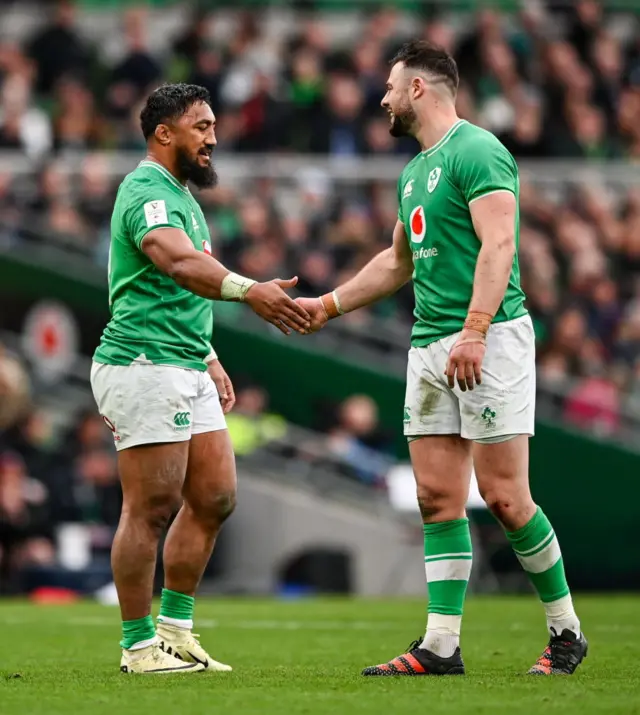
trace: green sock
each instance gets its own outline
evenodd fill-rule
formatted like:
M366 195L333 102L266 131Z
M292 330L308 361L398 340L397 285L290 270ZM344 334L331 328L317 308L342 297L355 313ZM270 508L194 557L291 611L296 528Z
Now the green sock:
M424 525L425 567L428 591L428 620L426 633L421 646L443 657L450 657L458 646L464 601L472 565L472 546L468 518Z
M424 524L425 568L427 578L429 602L427 612L456 616L461 616L463 612L463 605L472 564L472 547L468 519L464 518L452 521L429 524Z
M193 628L193 616L195 599L191 596L163 588L161 595L161 600L160 613L158 619L161 622L189 628Z
M122 639L119 645L124 649L128 649L138 643L155 638L155 627L153 619L150 614L142 618L128 621L123 621L122 626Z
M580 631L580 624L574 610L565 574L562 556L558 541L552 526L539 506L530 521L515 532L505 532L520 563L528 575L546 611L548 627L553 627L558 634L567 627L578 635Z

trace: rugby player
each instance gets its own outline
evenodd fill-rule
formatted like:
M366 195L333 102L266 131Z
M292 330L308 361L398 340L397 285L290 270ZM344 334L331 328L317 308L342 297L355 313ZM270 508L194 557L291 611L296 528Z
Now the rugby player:
M205 670L228 671L232 668L211 658L192 631L195 593L221 527L234 508L236 489L235 461L224 416L235 403L233 388L210 343L212 332L212 300L243 301L260 316L287 334L292 330L304 332L310 316L284 292L296 284L297 278L260 283L231 272L211 256L210 234L200 206L188 188L188 181L200 188L215 186L216 176L211 157L216 144L215 119L207 90L195 85L177 84L160 86L148 98L140 116L142 132L147 142L147 155L121 183L113 210L108 274L111 315L93 359L91 382L96 403L116 442L124 505L110 556L122 615L121 670L127 673L191 673ZM177 510L163 546L164 580L157 629L151 614L152 588L159 540Z
M422 150L404 169L398 183L399 210L391 247L378 254L351 280L319 298L298 300L312 316L312 330L318 330L329 320L389 296L413 279L415 298L415 321L408 361L404 422L424 527L425 568L428 591L428 619L425 635L412 644L406 653L362 672L368 676L452 675L465 673L459 642L464 601L472 563L472 545L465 510L473 464L483 499L501 525L544 608L549 635L547 647L528 673L544 675L573 673L588 651L566 579L559 544L549 520L531 497L528 476L528 442L534 431L535 389L535 336L521 287L518 257L519 227L519 181L516 161L494 135L456 116L456 96L459 80L456 63L448 53L422 40L405 44L392 62L382 106L388 111L392 136L412 135Z

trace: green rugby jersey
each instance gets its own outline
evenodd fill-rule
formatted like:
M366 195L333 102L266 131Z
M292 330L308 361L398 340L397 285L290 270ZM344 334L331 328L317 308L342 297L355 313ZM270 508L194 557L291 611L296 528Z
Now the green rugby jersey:
M490 193L502 190L513 192L519 204L519 182L517 165L513 157L493 134L464 120L459 120L436 145L422 152L405 167L398 182L399 220L403 222L412 253L414 265L415 321L412 333L412 345L418 347L427 345L462 329L472 295L476 264L481 245L473 226L469 208L471 202ZM493 322L507 321L526 315L524 304L525 296L520 286L520 273L517 252L519 241L519 216L516 212L515 232L516 252L506 293Z
M171 173L158 163L145 160L123 180L118 190L111 221L111 238L108 273L111 316L94 356L96 362L114 365L127 365L141 356L155 364L171 365L205 371L206 367L203 360L209 352L213 326L212 301L193 294L162 273L141 250L141 242L149 231L163 227L181 228L189 237L197 250L211 254L210 235L202 210L187 187L181 184Z

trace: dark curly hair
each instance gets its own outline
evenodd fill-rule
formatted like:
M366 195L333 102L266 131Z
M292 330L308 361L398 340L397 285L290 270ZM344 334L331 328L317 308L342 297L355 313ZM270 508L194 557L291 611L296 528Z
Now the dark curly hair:
M444 82L454 94L458 91L459 76L456 62L452 56L442 48L424 40L412 40L402 45L391 61L391 66L401 61L405 67L422 70Z
M195 103L205 103L211 105L211 99L208 90L201 86L183 83L176 84L165 84L159 87L150 94L140 114L140 123L143 134L146 140L153 135L158 124L178 119Z

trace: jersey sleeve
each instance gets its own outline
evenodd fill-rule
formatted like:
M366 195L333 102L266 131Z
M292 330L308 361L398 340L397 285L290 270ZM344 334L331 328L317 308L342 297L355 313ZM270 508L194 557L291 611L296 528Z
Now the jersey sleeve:
M457 183L467 203L471 202L489 193L506 190L516 194L518 181L517 168L515 161L506 148L499 141L482 138L470 144L465 152L459 154L455 168Z
M165 227L176 228L186 231L186 218L180 200L170 188L153 184L148 186L140 185L131 188L122 214L124 225L136 247L140 249L143 238L152 230Z

